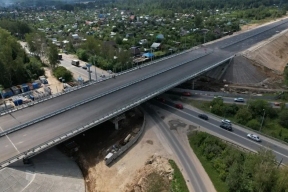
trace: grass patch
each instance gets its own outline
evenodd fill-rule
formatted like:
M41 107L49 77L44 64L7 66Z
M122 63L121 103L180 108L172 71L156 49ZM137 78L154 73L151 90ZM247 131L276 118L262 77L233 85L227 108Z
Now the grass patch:
M155 172L153 172L146 177L147 183L148 189L147 187L147 192L157 192L162 191L164 192L169 191L169 183L168 179L164 179L162 176Z
M213 166L201 153L201 152L197 146L193 145L193 143L192 141L194 136L192 135L190 135L188 136L190 145L199 160L204 168L206 172L210 178L216 190L216 191L221 192L225 192L229 191L228 188L227 184L220 179L219 174Z
M186 184L186 182L181 172L176 164L173 160L169 160L169 162L172 168L174 169L173 180L172 180L170 188L171 188L171 191L176 192L189 192L188 188Z

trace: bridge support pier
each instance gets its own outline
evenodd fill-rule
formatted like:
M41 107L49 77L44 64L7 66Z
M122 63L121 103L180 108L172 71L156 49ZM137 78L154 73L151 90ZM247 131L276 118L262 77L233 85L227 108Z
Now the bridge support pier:
M125 114L123 114L113 119L112 122L114 123L116 131L117 130L119 130L119 126L118 122L121 120L126 118Z

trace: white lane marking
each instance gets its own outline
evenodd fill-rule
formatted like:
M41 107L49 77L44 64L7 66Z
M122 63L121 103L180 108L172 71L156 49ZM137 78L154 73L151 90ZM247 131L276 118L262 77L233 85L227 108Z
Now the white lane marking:
M17 152L20 153L19 151L10 139L7 135L5 135L6 137L10 142ZM1 126L0 127L0 128L3 133L3 130Z
M281 153L270 148L260 144L251 140L247 138L232 132L228 132L228 133L233 134L236 136L246 140L261 147L263 147L269 150L271 150L276 153L287 158L288 158L288 156ZM172 107L166 104L165 105L173 109L175 109L188 115L192 117L197 118L197 116L192 115L186 112ZM198 120L201 120L215 127L220 128L214 124L209 122L210 121L205 121L201 119ZM247 148L251 150L250 148L246 146L246 148Z

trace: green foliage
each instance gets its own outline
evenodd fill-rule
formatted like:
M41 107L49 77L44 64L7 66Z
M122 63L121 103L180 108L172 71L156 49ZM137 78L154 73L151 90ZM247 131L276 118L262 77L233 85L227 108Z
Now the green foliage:
M173 160L169 160L169 162L174 171L173 175L173 179L170 187L172 189L169 191L178 192L189 192L189 191L184 178L181 172L176 164Z
M42 62L37 59L33 57L31 57L29 63L25 65L26 70L31 80L33 79L35 79L33 80L38 79L39 76L43 76L45 74L45 70L42 67Z
M0 28L6 29L7 30L13 35L16 37L19 37L20 39L24 38L25 34L32 32L32 30L29 25L25 22L17 20L16 21L12 20L2 19L0 21Z
M65 78L65 82L68 82L72 80L73 76L71 72L64 67L63 66L59 66L57 67L53 70L53 74L58 80L61 76L64 80Z
M240 109L239 109L235 116L236 119L238 123L245 125L249 121L253 118L252 117L250 110L246 108L242 108Z
M281 191L285 192L287 188L287 169L277 169L275 162L275 157L271 150L262 149L256 154L248 154L231 147L230 145L224 143L219 139L206 133L200 132L195 132L189 136L189 140L190 144L212 181L217 191L242 192L277 191ZM219 174L215 177L215 170ZM228 189L224 190L225 185ZM207 148L209 149L207 153Z
M249 121L246 125L251 128L255 130L259 130L261 125L260 125L259 121L255 120L257 119L253 119Z
M288 128L288 109L284 109L284 110L280 112L279 117L279 121L280 125L281 125L286 128Z
M60 63L58 59L58 50L56 45L52 44L51 44L47 53L48 53L48 58L50 65L52 68L53 70L57 65L59 63Z
M76 53L79 59L87 62L89 58L87 51L83 49L78 49Z
M33 78L34 78L33 74L40 74L43 73L37 70L41 68L42 67L31 64L26 67L25 64L29 63L29 59L20 45L16 40L15 38L11 36L9 32L5 30L0 28L0 40L1 44L0 55L0 84L4 86L6 88L13 86L11 85L16 85L24 83L29 81ZM35 70L31 68L35 67Z

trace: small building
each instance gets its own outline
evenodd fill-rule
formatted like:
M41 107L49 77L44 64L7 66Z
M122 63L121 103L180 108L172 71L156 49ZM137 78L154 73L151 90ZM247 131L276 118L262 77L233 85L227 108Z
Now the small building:
M154 42L151 46L152 49L157 50L161 48L161 43L156 43Z
M141 53L140 49L137 47L131 47L130 50L132 56L139 56Z

